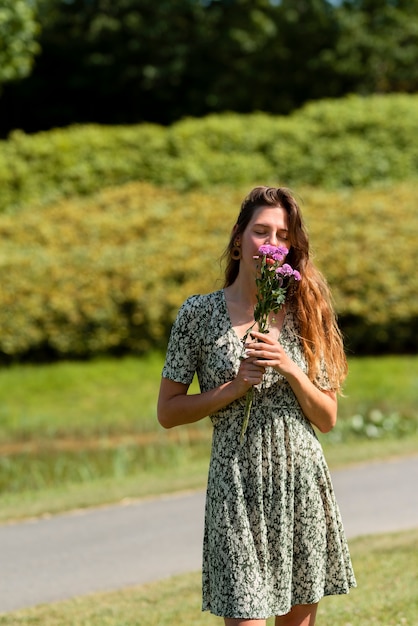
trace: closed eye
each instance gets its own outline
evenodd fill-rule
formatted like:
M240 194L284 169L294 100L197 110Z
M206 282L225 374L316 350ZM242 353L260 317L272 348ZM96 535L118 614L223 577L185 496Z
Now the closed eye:
M258 227L254 228L254 233L259 236L266 236L270 235L271 231L269 228L262 227L258 226ZM288 236L288 231L285 229L280 229L277 233L276 238L283 241L288 241L289 237Z
M285 241L289 241L287 240L289 239L287 231L281 231L277 233L277 238Z

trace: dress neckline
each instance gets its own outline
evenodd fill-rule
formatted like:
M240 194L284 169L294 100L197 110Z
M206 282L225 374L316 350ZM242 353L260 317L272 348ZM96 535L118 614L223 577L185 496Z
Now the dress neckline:
M223 305L226 318L228 322L229 328L233 334L237 339L241 345L245 336L245 332L241 338L238 334L232 323L230 314L225 293L225 289L223 287L220 291L221 298ZM288 313L288 309L286 307L285 310L281 326L278 330L278 335L277 339L279 340L283 330Z

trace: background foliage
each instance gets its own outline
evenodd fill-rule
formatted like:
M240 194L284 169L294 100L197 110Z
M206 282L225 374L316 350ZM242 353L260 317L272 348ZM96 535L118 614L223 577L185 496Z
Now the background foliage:
M7 49L14 52L15 58L8 58L6 67L15 67L12 75L0 72L0 84L10 78L23 79L6 85L0 103L0 132L5 136L16 127L31 132L74 123L130 124L146 121L169 124L186 116L200 117L224 111L244 113L263 111L275 114L287 114L308 101L355 93L363 95L397 92L416 93L418 86L418 0L282 0L278 2L267 0L126 0L34 0L30 3L19 0L0 0L15 21L19 20L23 28L9 29L0 18L0 36L7 34ZM31 75L25 78L36 51L35 44L40 46ZM24 46L24 71L14 71L21 66L22 42ZM37 42L33 22L36 16L38 27Z
M34 7L25 0L0 0L0 95L2 83L24 78L30 74L35 56L41 50L37 38L40 30L39 25L36 21Z
M0 299L0 352L5 360L27 357L35 358L75 356L84 357L102 353L143 352L156 347L164 348L172 322L179 306L188 295L209 291L222 285L222 272L217 260L225 246L243 197L250 189L181 193L139 182L104 191L90 198L68 200L37 210L22 208L18 215L1 215L0 220L0 265L2 276ZM347 348L354 354L413 351L417 348L418 315L417 302L410 294L417 292L417 261L416 234L418 230L415 184L404 184L381 189L326 191L306 188L298 190L310 232L316 261L326 274L333 290L341 325L347 336Z
M30 135L14 132L8 140L0 142L0 210L13 210L17 207L49 203L64 197L90 194L106 186L119 185L136 179L183 190L194 188L211 189L216 185L252 186L257 182L294 186L309 185L327 188L362 187L404 180L416 180L418 173L418 96L401 94L365 98L358 96L312 103L289 116L273 116L261 113L242 115L235 113L214 114L202 119L189 118L178 122L167 128L158 125L144 124L123 127L77 126Z

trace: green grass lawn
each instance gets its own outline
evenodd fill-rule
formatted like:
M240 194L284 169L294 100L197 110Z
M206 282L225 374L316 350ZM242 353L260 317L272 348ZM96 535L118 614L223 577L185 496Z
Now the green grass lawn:
M50 365L19 365L0 369L0 442L56 439L58 437L75 437L79 439L125 433L159 432L160 428L156 420L156 402L163 360L160 354L152 354L141 358L128 357L120 359L104 358L86 362L62 362ZM340 406L339 413L342 419L377 407L385 412L398 411L408 414L418 414L418 356L386 356L382 357L352 358L349 362L349 374Z
M84 362L63 362L50 365L18 365L0 369L0 439L3 443L37 441L67 437L84 438L127 433L158 432L160 428L156 420L156 403L163 359L159 353L140 358L128 357L120 359L105 358ZM380 409L384 412L399 411L407 415L418 415L418 356L387 356L379 357L352 358L349 362L349 374L344 390L345 396L340 399L339 414L341 419L373 409Z
M143 358L99 359L88 362L65 362L49 365L21 365L0 369L0 521L116 501L126 498L136 498L177 490L204 488L210 448L211 428L209 419L195 425L166 431L159 426L156 417L156 403L163 357L156 353ZM332 432L320 438L331 468L370 460L415 453L418 449L418 357L391 357L352 359L344 397L340 401L339 422Z
M328 597L322 600L319 607L317 623L323 626L416 626L418 610L417 580L418 576L418 528L407 532L364 537L355 539L349 543L358 585L349 595ZM126 589L117 592L94 594L67 601L0 615L0 625L9 626L37 625L43 626L158 626L214 626L223 624L222 620L200 610L201 600L200 572L175 577L161 582ZM269 620L268 625L273 626L273 620Z
M85 362L60 362L49 365L18 365L0 369L0 392L2 399L0 407L0 438L3 442L53 439L60 437L84 439L90 436L99 436L157 430L156 415L156 399L162 365L162 357L156 353L140 358L129 357L121 359L104 358Z

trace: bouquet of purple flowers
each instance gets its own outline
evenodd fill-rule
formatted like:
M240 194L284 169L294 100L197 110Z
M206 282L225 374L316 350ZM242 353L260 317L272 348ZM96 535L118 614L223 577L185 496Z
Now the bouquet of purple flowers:
M266 244L259 247L258 254L253 258L261 260L258 274L256 278L257 294L257 302L254 308L254 323L246 332L243 339L244 344L256 322L260 333L267 333L269 329L269 313L277 313L285 303L287 291L292 282L301 280L301 275L288 264L284 262L289 250L282 246L278 247ZM247 392L245 412L239 441L242 443L248 424L253 398L254 391L252 386Z

